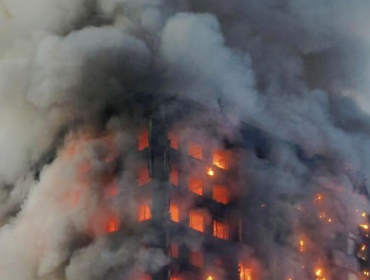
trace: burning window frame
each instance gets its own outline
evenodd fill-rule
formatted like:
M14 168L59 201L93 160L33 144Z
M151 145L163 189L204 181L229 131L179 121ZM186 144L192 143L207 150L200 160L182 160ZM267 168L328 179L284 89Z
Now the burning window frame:
M214 238L215 237L224 240L228 240L230 235L230 229L228 223L224 221L222 221L218 219L213 219L212 226L212 230Z
M144 201L139 204L138 203L137 212L137 220L139 223L142 222L147 221L152 219L152 212L151 205L151 201Z
M139 131L137 146L138 151L142 151L148 148L149 148L150 142L149 132L149 128L147 127L143 128Z
M179 150L179 138L178 134L171 131L167 133L167 140L168 138L170 148L175 150Z
M106 226L106 233L110 234L111 233L117 232L119 230L120 222L117 216L113 215L109 217Z
M180 221L180 208L178 204L174 202L170 202L169 208L170 220L173 222L179 223Z
M189 228L191 228L196 231L204 233L205 232L206 222L206 218L204 213L203 210L195 209L190 209L189 212ZM197 225L200 224L200 226Z
M188 178L188 190L191 192L196 194L200 196L203 196L204 190L204 182L201 178L190 176ZM201 186L196 186L199 184Z
M227 170L230 169L231 163L231 151L223 149L217 149L212 151L212 165L216 167L223 170Z
M189 142L187 148L188 155L193 158L199 160L203 160L203 146L200 144L196 142Z
M225 205L229 203L230 201L231 192L229 188L222 184L212 184L212 199L217 202Z

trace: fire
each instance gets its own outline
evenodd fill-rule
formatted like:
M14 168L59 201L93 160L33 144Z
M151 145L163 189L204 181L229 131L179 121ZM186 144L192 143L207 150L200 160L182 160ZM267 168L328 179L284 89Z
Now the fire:
M304 240L300 240L299 243L300 247L299 245L299 251L302 252L305 250L305 244Z
M363 212L362 215L362 217L366 217L366 212Z
M360 249L361 251L365 251L366 249L366 244L363 244Z
M325 216L327 216L325 212L321 212L323 213L320 213L319 217L322 219L327 217Z
M367 224L361 224L360 227L366 230L370 229L369 228L369 225Z
M118 219L116 217L112 217L108 222L107 228L107 232L110 233L116 232L118 229Z
M318 193L317 193L315 197L315 201L318 201L323 199L323 198L322 194Z
M370 276L370 272L368 270L364 270L363 273L366 277Z
M151 216L151 211L150 207L149 202L145 202L139 205L138 214L138 221L140 222L151 219L152 215Z
M253 269L249 268L244 267L241 263L239 266L240 273L239 271L240 280L252 280L252 270Z
M170 142L170 147L173 149L178 150L179 146L179 141L178 137L175 133L171 132L168 132L168 135L167 135Z
M211 276L209 276L205 279L208 280L213 280L215 279Z
M227 170L228 168L228 163L230 155L227 151L221 150L217 150L213 152L213 165L214 165L221 169Z
M201 232L204 232L204 226L205 228L204 221L205 219L202 213L198 211L194 210L190 210L189 213L189 227Z
M316 268L315 271L316 280L327 280L327 279L324 275L324 270L321 268Z
M142 129L139 134L138 145L138 150L141 151L149 147L149 132L147 128L143 129Z
M207 173L209 176L214 176L214 172L212 168L208 168Z
M223 204L227 204L229 202L230 198L230 194L229 189L222 185L213 185L213 199L218 202Z
M202 160L203 156L202 146L196 143L190 143L188 147L188 154L192 157L196 159Z
M178 205L174 204L175 203L170 203L170 219L175 222L179 222L179 209Z

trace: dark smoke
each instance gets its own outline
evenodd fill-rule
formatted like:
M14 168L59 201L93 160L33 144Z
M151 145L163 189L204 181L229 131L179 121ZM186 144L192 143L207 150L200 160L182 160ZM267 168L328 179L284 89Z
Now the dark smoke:
M161 251L139 250L138 239L123 234L121 248L115 248L99 229L99 220L94 228L87 221L103 207L98 190L107 174L115 174L117 166L104 164L105 140L90 139L79 146L77 155L72 160L64 158L68 145L98 131L109 131L125 172L117 176L117 184L122 187L132 184L130 167L137 159L128 147L137 140L129 132L139 124L129 123L125 115L139 113L125 104L127 100L144 91L160 92L194 100L217 110L221 108L232 131L242 121L264 130L270 137L267 144L241 158L245 206L245 254L259 267L261 279L311 279L315 260L324 258L334 231L355 232L361 220L356 211L370 211L369 206L350 194L355 189L363 188L370 173L369 61L370 45L370 3L362 0L343 1L265 0L194 0L0 0L0 204L0 278L8 280L57 280L118 279L129 277L127 270L133 262L155 271L169 262ZM75 208L66 209L64 199L79 189L81 182L88 182L91 188ZM333 224L321 224L319 210L312 204L318 192L328 199L325 212L332 213ZM137 206L121 192L113 206L124 219L131 219L129 211L122 213L119 204L126 199L128 210ZM312 251L311 256L302 256L296 249L302 234ZM89 174L81 179L75 169L87 160L91 162ZM200 123L206 123L211 116L204 116ZM302 273L302 264L310 268Z

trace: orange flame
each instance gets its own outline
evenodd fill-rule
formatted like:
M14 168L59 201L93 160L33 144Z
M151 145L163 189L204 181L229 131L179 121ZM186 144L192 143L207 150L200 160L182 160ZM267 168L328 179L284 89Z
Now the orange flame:
M370 229L369 228L369 225L367 224L361 224L360 227L366 230Z
M299 243L300 246L299 249L300 252L304 252L305 248L305 244L304 240L300 240Z
M212 168L208 168L207 173L209 176L214 176L214 172Z
M240 271L240 280L252 280L252 269L250 268L244 267L241 263L239 267Z
M112 218L108 221L107 230L108 233L112 233L117 231L118 229L118 219L114 217L115 218Z

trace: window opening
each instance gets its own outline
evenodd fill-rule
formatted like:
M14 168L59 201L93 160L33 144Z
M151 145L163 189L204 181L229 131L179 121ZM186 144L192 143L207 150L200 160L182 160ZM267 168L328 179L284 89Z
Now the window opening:
M141 151L149 147L149 133L147 128L140 131L139 135L138 144L138 150Z
M152 216L151 213L150 207L148 202L146 202L139 205L138 214L138 220L139 222L151 219Z
M202 232L204 232L204 215L197 210L190 210L189 213L189 227L195 230Z
M217 150L213 152L213 164L218 167L225 170L228 169L228 164L230 156L228 151L221 150Z
M168 132L168 138L170 142L170 148L177 150L178 150L179 146L179 142L178 137L175 133L171 132Z
M189 143L188 148L188 154L194 158L202 160L202 146L198 144L194 143Z
M213 200L214 200L220 203L225 204L229 203L230 197L229 189L226 187L222 185L214 185L213 188Z
M215 220L213 222L213 236L214 236L221 239L228 239L229 232L228 227L226 223Z
M179 222L179 208L176 204L172 203L170 203L170 219L175 222Z
M203 195L203 181L197 178L189 178L188 183L188 187L190 191L199 195Z
M112 233L118 231L119 223L118 218L116 217L110 217L107 224L107 233Z

